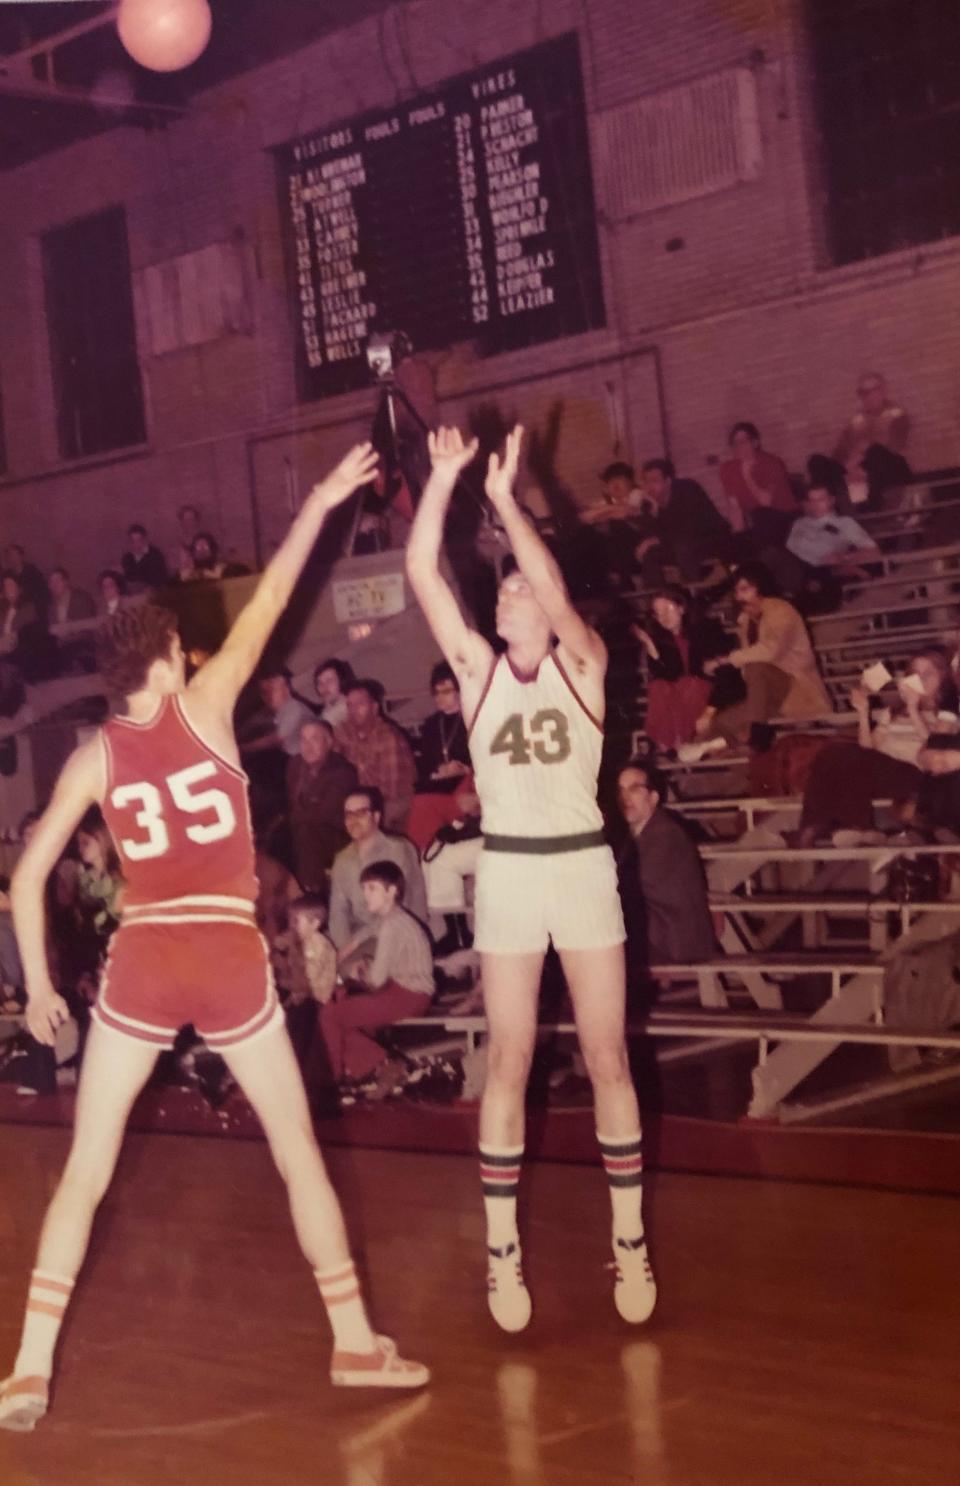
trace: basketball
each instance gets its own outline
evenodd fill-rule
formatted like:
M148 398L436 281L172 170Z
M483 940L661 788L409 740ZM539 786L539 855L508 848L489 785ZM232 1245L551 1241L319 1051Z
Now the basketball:
M212 22L208 0L122 0L117 18L117 28L122 44L130 56L143 67L158 72L173 72L191 65L203 52L209 41Z

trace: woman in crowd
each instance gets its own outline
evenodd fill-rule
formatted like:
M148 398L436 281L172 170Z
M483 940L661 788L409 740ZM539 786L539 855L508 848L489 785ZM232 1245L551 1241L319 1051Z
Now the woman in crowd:
M720 466L720 478L731 509L730 513L736 530L736 518L739 513L741 529L746 528L752 535L758 553L771 546L780 547L798 510L784 461L763 449L759 430L752 422L737 422L731 430L727 440L733 456Z
M837 829L868 831L874 827L873 800L880 798L893 799L895 815L905 823L913 820L925 781L918 764L932 733L949 730L957 722L958 694L946 654L933 646L914 655L889 705L871 717L869 693L860 685L851 691L851 702L859 717L858 743L840 742L826 746L814 759L804 793L800 841L804 846Z
M645 731L659 749L672 750L694 738L696 721L707 705L715 684L704 675L703 662L724 654L729 648L729 642L721 625L715 620L699 616L692 607L690 596L682 587L667 584L653 597L651 615L643 625L633 625L631 629L646 653L648 681L647 694L648 702Z
M430 685L436 709L424 722L421 731L416 790L407 826L407 833L422 853L427 848L441 826L448 824L461 815L456 797L463 782L472 772L466 729L461 710L460 688L451 667L445 662L439 662L431 671Z

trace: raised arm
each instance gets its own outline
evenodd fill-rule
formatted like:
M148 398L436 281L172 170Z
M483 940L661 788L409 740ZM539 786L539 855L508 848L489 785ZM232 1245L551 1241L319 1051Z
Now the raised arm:
M427 436L432 470L419 504L407 545L406 569L409 582L442 652L456 674L466 701L470 691L484 684L492 659L492 651L484 638L467 625L455 596L440 569L440 558L445 520L455 486L462 470L476 456L477 440L465 445L457 429L442 428Z
M369 442L353 447L342 461L310 492L292 526L263 573L254 594L238 616L219 652L194 676L189 692L229 717L240 692L253 673L271 633L289 601L294 588L330 512L345 502L355 491L373 478L378 458Z
M88 807L101 799L106 784L101 742L96 738L78 748L68 760L60 776L51 799L14 871L10 894L14 927L23 967L27 994L27 1026L37 1040L51 1046L58 1026L67 1018L67 1006L54 987L47 959L44 892L48 878L71 835Z
M523 433L522 427L518 424L507 437L503 461L494 453L490 457L485 485L486 492L504 527L518 565L536 600L547 616L560 644L578 664L606 665L606 649L600 637L579 615L571 602L560 568L536 530L518 505L514 492Z

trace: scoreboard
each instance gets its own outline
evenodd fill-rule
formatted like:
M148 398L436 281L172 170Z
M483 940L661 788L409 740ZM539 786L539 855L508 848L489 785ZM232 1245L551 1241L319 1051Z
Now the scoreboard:
M372 331L403 330L420 350L474 338L485 356L602 327L605 320L586 117L578 38L573 32L449 81L436 91L295 140L277 150L282 212L294 292L298 388L302 399L322 397L369 384L364 345Z

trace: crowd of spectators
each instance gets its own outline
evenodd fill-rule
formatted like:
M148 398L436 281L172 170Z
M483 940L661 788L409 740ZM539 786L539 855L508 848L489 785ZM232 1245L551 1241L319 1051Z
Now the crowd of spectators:
M669 810L664 755L691 762L710 750L770 747L772 718L814 719L832 711L804 620L838 603L842 577L869 569L880 553L852 512L875 505L888 485L904 477L908 419L873 373L858 384L859 406L829 455L812 455L802 493L752 422L735 423L714 496L663 458L647 460L639 473L620 460L601 472L602 500L580 513L583 525L608 553L605 572L613 592L644 589L649 611L629 625L644 663L646 754L634 757L615 775L620 874L632 985L673 965L709 960L719 953L700 857L687 825ZM411 737L390 716L382 682L355 675L344 657L328 657L314 668L311 696L299 695L283 667L265 665L237 730L260 854L261 916L297 1054L313 1092L348 1102L385 1097L403 1084L406 1065L390 1043L388 1028L425 1012L436 994L469 996L471 885L483 839L457 677L440 661L428 676L433 709ZM960 754L938 750L937 737L957 724L956 667L936 648L917 653L903 679L876 698L862 685L850 697L859 719L858 742L829 743L815 751L806 777L800 841L819 841L839 830L870 835L875 798L890 797L901 824L960 816L953 806ZM62 566L45 577L16 545L5 553L0 655L28 681L45 675L45 665L84 666L71 628L165 585L232 575L194 506L180 510L178 549L166 557L141 523L131 524L120 564L99 574L97 598L73 586ZM47 1089L81 1052L88 1007L123 897L117 861L101 821L86 821L50 883L51 947L59 984L69 998L77 1037L53 1055L35 1047L6 1060L21 1088ZM0 1011L14 1012L23 991L4 883L0 880ZM198 1049L188 1041L173 1054L177 1069L199 1068Z

